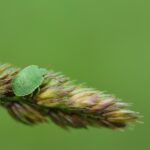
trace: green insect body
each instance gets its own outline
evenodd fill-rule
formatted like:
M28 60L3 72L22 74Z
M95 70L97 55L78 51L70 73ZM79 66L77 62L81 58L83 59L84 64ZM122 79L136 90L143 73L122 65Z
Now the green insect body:
M35 65L33 65L26 67L26 68L19 72L17 76L16 76L12 82L12 88L16 96L25 96L30 94L41 85L44 79L43 75L47 72L46 69L39 68L39 67Z
M101 91L95 90L82 85L78 85L74 84L71 80L60 73L57 73L53 71L47 71L46 69L33 65L27 67L22 70L19 69L7 64L3 64L5 65L0 65L0 106L4 107L9 113L12 117L18 121L28 125L34 125L39 123L46 122L50 119L56 124L61 127L65 129L69 127L76 128L86 128L90 126L103 127L114 129L123 128L127 126L131 122L136 121L139 117L138 113L129 110L128 104L124 103L114 96L105 93ZM34 91L38 88L37 92Z

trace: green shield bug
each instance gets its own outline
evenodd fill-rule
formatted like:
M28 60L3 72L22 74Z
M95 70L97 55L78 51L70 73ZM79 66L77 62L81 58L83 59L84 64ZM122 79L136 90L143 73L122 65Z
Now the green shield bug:
M13 92L14 92L16 96L25 96L30 94L38 88L42 83L44 79L43 75L47 73L47 70L43 68L39 68L39 67L35 65L30 65L32 66L29 66L25 68L21 71L18 74L13 80L12 82L12 86Z

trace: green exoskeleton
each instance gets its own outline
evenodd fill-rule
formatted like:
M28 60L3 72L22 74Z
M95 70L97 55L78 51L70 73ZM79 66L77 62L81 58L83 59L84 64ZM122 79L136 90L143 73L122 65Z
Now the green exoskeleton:
M19 72L16 76L12 81L12 88L16 96L25 96L30 94L36 90L42 83L44 79L44 75L46 74L47 70L42 68L39 68L39 67L35 65L33 65L26 67L26 68Z

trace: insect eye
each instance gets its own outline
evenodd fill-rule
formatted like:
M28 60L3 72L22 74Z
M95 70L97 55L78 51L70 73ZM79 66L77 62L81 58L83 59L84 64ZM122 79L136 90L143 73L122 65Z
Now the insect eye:
M12 82L12 86L13 92L14 92L16 96L25 96L30 94L38 88L42 83L44 79L43 75L47 73L47 70L43 68L39 68L39 67L35 65L30 65L32 66L29 66L20 71L17 75L13 80Z

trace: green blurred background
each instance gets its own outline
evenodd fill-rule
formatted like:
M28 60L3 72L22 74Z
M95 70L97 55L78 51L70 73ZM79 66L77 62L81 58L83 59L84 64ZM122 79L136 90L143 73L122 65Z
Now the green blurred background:
M73 79L77 79L80 82L86 82L89 86L114 93L125 101L133 103L133 109L140 112L144 116L143 120L145 124L136 124L133 130L128 129L124 132L116 131L112 131L108 129L99 129L91 128L88 130L71 130L67 132L57 127L53 123L40 125L33 127L25 126L16 122L2 109L0 109L0 149L5 150L39 150L44 149L59 150L57 149L66 150L118 150L150 150L150 135L148 134L150 129L150 105L150 70L149 66L150 62L150 0L58 0L27 0L23 1L17 0L0 0L0 62L10 62L18 66L24 67L30 64L35 64L47 67L51 66L56 71L61 71Z

